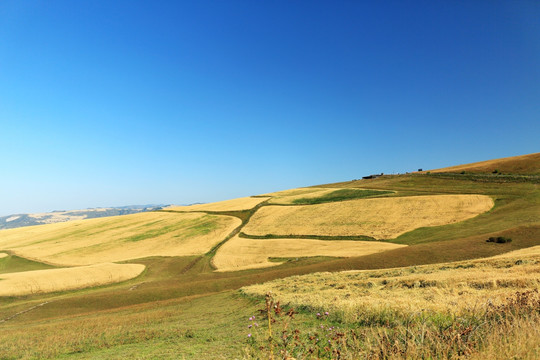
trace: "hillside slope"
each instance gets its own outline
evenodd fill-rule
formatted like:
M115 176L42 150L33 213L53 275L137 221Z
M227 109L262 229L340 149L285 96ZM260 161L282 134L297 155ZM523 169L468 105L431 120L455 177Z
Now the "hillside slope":
M90 219L0 231L0 288L6 296L0 296L0 358L68 358L117 359L121 358L204 359L241 358L247 345L247 320L266 304L260 295L239 296L239 288L258 283L266 290L265 282L280 278L280 295L284 290L321 299L320 309L330 310L329 325L369 331L362 338L377 341L379 330L392 332L388 335L413 334L396 340L410 350L419 344L414 340L431 333L430 344L454 350L452 339L466 339L459 330L469 331L468 323L460 323L459 308L446 312L452 301L465 307L488 303L486 299L540 290L538 279L538 253L526 249L540 244L540 184L538 175L446 174L413 173L387 176L283 191L210 204L162 209L158 211L99 219ZM474 332L467 349L482 358L508 359L520 354L514 347L539 350L540 313L528 323L517 322L507 329L485 318L478 318L483 328ZM312 331L314 307L301 301L295 319L303 333ZM385 302L374 300L359 313L354 307L373 294L382 295ZM451 356L432 356L429 346L406 358L447 358ZM477 260L523 249L506 260ZM398 229L388 236L370 236L376 230ZM125 279L113 277L119 269L132 270ZM489 353L477 344L502 344ZM289 277L309 274L314 284ZM258 327L267 337L268 329L257 314ZM517 169L523 157L514 158L516 163L506 162L508 168ZM348 323L346 312L350 303L354 318ZM529 168L535 168L535 156L528 156ZM485 241L492 237L505 238L504 242ZM382 335L383 350L388 349L386 335ZM328 294L332 307L321 301ZM52 276L56 286L46 286ZM389 321L397 326L388 330ZM419 326L415 334L410 325ZM356 353L352 358L367 358ZM493 342L483 341L491 335ZM396 347L400 355L406 350ZM70 281L61 281L64 274Z
M429 172L436 173L453 173L462 171L476 173L494 173L496 170L501 173L506 174L540 175L540 152L531 154L509 157L496 159L454 166L432 170Z

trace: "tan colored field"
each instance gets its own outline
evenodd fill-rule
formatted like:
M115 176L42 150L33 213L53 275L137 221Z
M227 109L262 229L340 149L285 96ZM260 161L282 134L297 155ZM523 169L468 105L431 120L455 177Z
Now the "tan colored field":
M0 231L0 249L11 250L14 254L30 259L64 265L86 265L98 263L120 261L152 256L180 256L204 254L242 223L237 217L211 215L200 213L182 213L146 212L130 215L102 218L19 228Z
M517 291L540 289L540 245L531 250L525 249L504 257L500 256L481 260L383 270L339 272L335 273L318 273L281 279L267 283L243 288L244 293L261 296L271 291L277 299L295 306L304 305L323 310L343 312L348 321L357 321L369 313L385 311L396 311L405 315L427 310L446 313L451 312L457 314L486 305L488 300L496 304Z
M446 172L457 172L464 171L476 173L490 173L496 170L498 170L503 173L518 174L540 174L540 153L534 153L525 155L503 158L496 159L467 164L432 170L433 173Z
M131 279L141 274L145 270L145 265L135 264L118 264L106 263L87 266L56 269L30 271L4 274L0 275L0 296L17 296L79 289L115 283Z
M0 258L3 258L9 256L8 254L4 253L0 253Z
M298 199L311 198L316 198L333 192L339 189L336 188L307 188L308 191L299 193L299 191L304 189L296 189L296 191L292 191L288 194L284 191L282 195L274 196L269 200L268 204L293 204L294 201Z
M271 257L306 257L315 256L348 257L367 255L406 246L397 244L368 241L330 241L306 239L274 239L262 240L241 238L236 236L221 246L213 259L213 263L219 271L231 271L260 268L275 266L280 265L282 262L272 262L268 260Z
M344 202L297 206L265 206L257 211L243 230L246 234L255 235L264 235L268 234L281 235L324 235L335 236L364 235L373 237L377 239L390 239L420 227L436 226L459 222L476 216L491 209L495 203L490 197L482 195L436 195L432 196L398 197L353 200Z
M234 199L218 202L203 204L199 204L187 206L172 206L167 208L167 210L182 211L182 212L203 211L231 211L246 210L251 209L269 198L257 197L245 197L241 198Z
M492 259L510 259L514 258L518 259L527 258L536 258L536 257L540 258L540 246L535 246L531 247L518 250L513 251L492 257Z

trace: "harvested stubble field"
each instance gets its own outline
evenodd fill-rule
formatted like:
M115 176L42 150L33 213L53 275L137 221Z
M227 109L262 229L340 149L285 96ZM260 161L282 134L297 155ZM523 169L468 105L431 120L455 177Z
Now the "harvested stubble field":
M380 314L404 317L423 312L450 314L458 316L471 311L485 311L486 306L499 304L517 291L540 290L540 245L506 254L479 260L380 270L352 271L332 273L317 273L286 278L243 288L244 293L253 296L263 296L270 291L276 299L295 307L308 307L316 311L328 311L348 322L357 323Z
M373 237L377 239L392 239L402 234L421 227L437 226L460 222L483 213L491 209L495 203L489 196L477 195L434 195L430 196L398 197L352 200L343 202L298 206L265 206L257 211L243 230L247 235L314 235L337 236L363 235Z
M397 244L369 241L333 241L306 239L270 239L266 240L241 238L236 236L220 247L213 259L213 265L220 271L233 271L268 267L280 265L283 262L269 261L269 258L285 258L323 256L332 257L351 257L367 255L398 248L405 246Z
M0 296L16 296L64 291L92 287L125 281L136 277L144 271L145 266L138 264L121 264L105 263L85 266L55 269L39 270L2 274L0 277Z
M123 261L151 256L180 256L205 254L242 223L237 217L210 215L203 213L181 213L149 212L129 215L35 226L0 231L0 249L9 250L13 253L26 258L62 265L86 265L98 263Z
M251 209L268 199L268 197L244 197L240 198L205 204L198 204L186 206L172 206L165 209L171 211L185 212L208 211L214 212L225 211L232 211L247 210Z

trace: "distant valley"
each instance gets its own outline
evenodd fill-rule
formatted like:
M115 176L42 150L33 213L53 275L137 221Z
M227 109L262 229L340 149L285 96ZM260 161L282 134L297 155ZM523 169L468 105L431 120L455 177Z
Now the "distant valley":
M21 214L16 214L0 217L0 229L10 229L29 226L56 223L74 220L79 220L95 218L125 215L149 211L159 210L169 205L155 205L136 205L117 207L93 208L78 210L68 210L70 211L61 210L45 213Z

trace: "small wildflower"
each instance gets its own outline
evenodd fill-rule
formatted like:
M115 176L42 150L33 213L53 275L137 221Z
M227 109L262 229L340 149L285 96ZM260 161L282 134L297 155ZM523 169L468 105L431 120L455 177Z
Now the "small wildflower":
M253 321L254 317L252 315L249 319L249 321Z
M250 334L249 332L247 336L248 338L252 336L251 332Z
M319 317L322 315L319 313L315 314Z
M248 324L248 328L252 328L252 327L251 323L249 326Z
M325 312L324 315L327 316L329 315L329 312Z
M254 324L257 328L259 326L258 323L254 323Z

